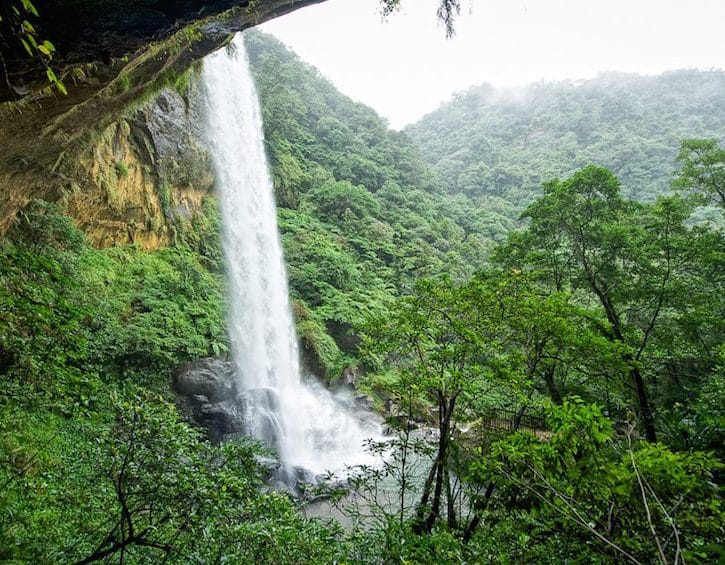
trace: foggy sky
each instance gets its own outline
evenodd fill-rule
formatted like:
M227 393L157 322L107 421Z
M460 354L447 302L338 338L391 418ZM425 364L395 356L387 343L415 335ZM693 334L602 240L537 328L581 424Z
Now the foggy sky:
M403 0L403 9L385 22L381 22L378 0L328 0L320 4L306 8L259 26L287 44L305 61L317 67L340 91L374 108L397 129L420 118L456 92L486 81L497 86L515 86L537 81L587 78L606 70L654 74L677 68L725 68L725 0L463 0L454 38L446 41L444 30L434 16L438 0Z

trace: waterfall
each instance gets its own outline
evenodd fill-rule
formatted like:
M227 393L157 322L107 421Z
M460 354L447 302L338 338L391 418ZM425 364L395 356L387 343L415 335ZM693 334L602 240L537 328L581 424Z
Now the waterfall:
M345 466L365 462L369 456L362 450L365 439L377 434L376 425L362 422L351 414L325 389L313 381L302 382L297 339L289 301L286 271L277 224L273 188L265 154L261 115L254 82L250 72L242 37L238 34L229 46L205 58L203 72L203 93L205 97L206 131L220 204L223 228L222 240L229 283L229 309L228 322L233 364L239 379L237 401L244 413L246 433L275 446L286 469L303 468L314 473L340 470Z

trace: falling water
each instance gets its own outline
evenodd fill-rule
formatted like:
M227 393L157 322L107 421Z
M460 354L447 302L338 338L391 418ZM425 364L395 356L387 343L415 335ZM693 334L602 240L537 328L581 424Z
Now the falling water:
M204 62L203 81L207 119L206 127L220 202L223 227L223 245L230 286L229 329L233 362L239 378L240 402L245 412L246 432L275 446L286 469L301 467L314 473L339 470L344 466L362 463L367 457L362 447L366 437L376 435L375 424L364 424L352 415L325 389L316 383L302 383L297 340L288 297L287 278L277 225L273 189L265 155L261 115L254 83L249 68L242 37L238 35L227 48L210 55Z

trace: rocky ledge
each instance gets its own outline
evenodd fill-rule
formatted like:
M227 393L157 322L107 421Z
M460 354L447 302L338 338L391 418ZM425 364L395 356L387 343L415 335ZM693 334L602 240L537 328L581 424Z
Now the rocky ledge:
M3 55L4 79L0 85L0 102L16 99L47 83L44 62L39 58L29 58L20 40L23 27L19 23L24 19L31 25L39 39L51 41L55 49L52 65L58 75L66 75L71 71L91 64L98 67L112 67L114 62L126 58L132 59L153 43L163 42L176 33L200 22L208 22L219 16L233 32L322 0L115 0L111 2L103 0L32 0L38 16L24 9L21 1L7 0L0 8L0 51ZM228 18L230 11L235 17ZM15 15L14 7L20 15Z
M157 0L107 2L98 0L33 0L41 17L34 24L39 36L52 41L58 51L51 64L69 91L65 96L48 87L44 65L22 53L21 41L8 26L14 19L2 15L16 3L12 0L0 7L0 70L5 78L0 83L0 238L5 234L17 213L35 199L61 203L97 246L136 243L149 250L173 243L176 216L193 212L211 180L207 178L195 179L193 183L167 178L169 169L159 165L165 157L153 124L169 125L169 118L141 114L171 99L174 108L184 108L185 101L173 95L196 62L229 41L234 33L285 13L322 0L259 0L234 5L230 0L210 2L196 0L176 2ZM180 196L170 210L163 198L169 187ZM167 136L177 132L172 128L158 131ZM176 160L181 170L195 170ZM155 103L161 92L164 99Z

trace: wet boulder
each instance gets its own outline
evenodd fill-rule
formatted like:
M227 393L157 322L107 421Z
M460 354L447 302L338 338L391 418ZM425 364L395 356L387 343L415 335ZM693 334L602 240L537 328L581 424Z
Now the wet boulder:
M215 403L206 403L197 407L194 412L194 419L207 429L208 436L212 443L218 443L230 439L235 436L240 437L243 435L245 426L243 413L239 410L239 406L232 400Z
M174 388L181 394L188 396L204 396L212 403L218 403L235 397L237 388L235 374L231 362L216 358L210 357L192 361L177 368L174 374Z

